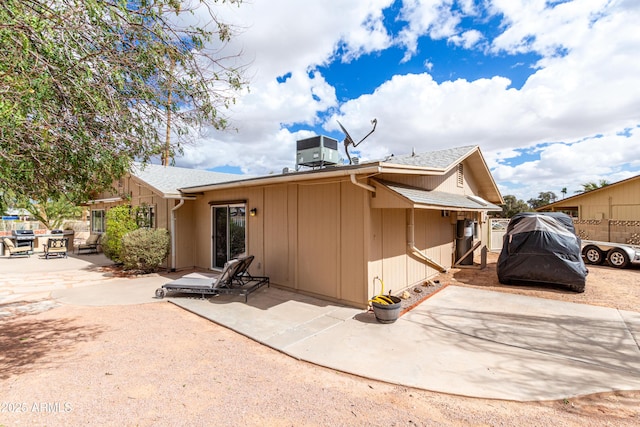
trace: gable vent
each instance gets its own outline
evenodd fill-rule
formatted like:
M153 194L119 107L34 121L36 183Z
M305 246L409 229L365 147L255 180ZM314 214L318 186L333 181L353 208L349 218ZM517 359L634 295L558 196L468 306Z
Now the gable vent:
M457 174L457 186L459 187L463 187L464 179L464 174L463 165L461 162L459 165L458 163Z

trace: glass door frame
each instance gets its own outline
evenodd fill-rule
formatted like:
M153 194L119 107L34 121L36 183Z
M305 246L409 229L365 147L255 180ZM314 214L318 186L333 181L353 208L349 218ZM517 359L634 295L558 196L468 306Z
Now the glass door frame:
M217 242L217 220L216 213L218 209L222 209L226 210L225 228L224 236L226 249L225 262L235 257L246 254L247 243L246 208L247 204L246 201L241 201L237 202L223 202L210 204L211 246L211 270L223 270L224 264L220 265L218 261L217 244L222 242ZM231 213L234 208L239 208L243 214L240 220L244 234L242 245L242 252L236 254L232 253L231 222L238 223L232 219Z

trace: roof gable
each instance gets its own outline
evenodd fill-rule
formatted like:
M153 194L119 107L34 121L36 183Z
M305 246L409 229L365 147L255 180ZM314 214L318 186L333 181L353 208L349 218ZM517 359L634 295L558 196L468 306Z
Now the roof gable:
M149 186L164 197L178 196L181 194L179 188L220 183L234 181L247 177L243 175L215 172L210 171L152 164L133 163L131 175Z
M479 148L475 144L468 146L458 147L422 153L388 157L382 163L420 167L423 168L447 170L455 166Z

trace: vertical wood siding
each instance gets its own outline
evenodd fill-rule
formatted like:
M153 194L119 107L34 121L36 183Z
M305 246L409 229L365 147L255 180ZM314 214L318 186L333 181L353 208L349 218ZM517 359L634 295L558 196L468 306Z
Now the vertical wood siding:
M382 250L383 278L387 292L389 289L397 291L407 286L407 262L406 239L406 209L382 209Z
M368 192L348 182L341 182L340 233L340 278L339 299L359 303L364 303L368 300L366 292L366 250L364 232L365 215L369 213L365 211Z
M293 277L289 275L290 251L290 231L289 224L290 222L288 204L288 189L286 185L270 187L265 188L264 223L265 263L265 272L273 282L286 286L293 286Z
M297 261L298 271L298 289L308 292L325 295L339 300L339 266L340 218L339 214L340 190L340 183L331 183L323 184L300 185L298 191L298 257Z

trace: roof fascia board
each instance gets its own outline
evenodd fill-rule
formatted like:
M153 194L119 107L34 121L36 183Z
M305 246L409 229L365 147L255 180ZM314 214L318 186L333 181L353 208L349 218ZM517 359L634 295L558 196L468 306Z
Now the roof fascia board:
M417 203L413 205L415 209L436 210L443 210L461 212L482 212L489 211L492 209L485 208L479 209L481 208L459 207L454 207L438 205L422 204Z
M165 199L170 200L188 200L186 201L193 200L197 200L197 197L194 195L190 196L180 195L166 195L168 196L163 196Z
M90 205L94 204L107 203L113 203L124 200L122 197L118 196L115 197L99 199L95 199L87 201L86 204Z
M185 187L178 190L186 194L205 192L208 191L243 187L284 183L302 181L316 180L328 178L343 177L348 177L349 175L370 174L376 174L380 173L381 167L376 163L359 168L338 168L338 170L332 171L323 170L322 173L306 173L298 174L294 173L248 179L223 183L213 184L203 186Z
M442 175L446 173L446 169L436 168L429 168L420 166L404 165L389 163L381 163L381 173L411 174L414 175Z
M491 173L489 168L478 146L471 154L477 154L479 157L483 165L493 188L499 198L500 204L504 204L505 203L501 193L498 188L493 176Z

